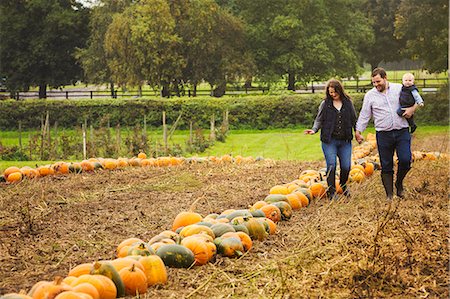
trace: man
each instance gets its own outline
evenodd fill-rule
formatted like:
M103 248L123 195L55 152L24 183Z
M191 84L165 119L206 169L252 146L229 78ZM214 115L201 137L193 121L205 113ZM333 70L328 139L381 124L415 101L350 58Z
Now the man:
M402 85L388 82L386 72L383 68L375 68L372 73L372 83L374 87L366 93L361 111L356 126L355 138L360 143L364 140L361 134L366 128L370 119L373 117L376 134L377 145L381 164L381 175L382 181L386 194L388 200L392 200L393 196L394 182L394 160L393 162L394 151L396 151L398 159L398 167L395 185L398 197L403 198L404 194L403 181L411 166L411 136L408 129L409 125L405 118L410 118L414 113L418 105L415 105L405 109L402 117L397 114L397 111L400 106L399 99Z

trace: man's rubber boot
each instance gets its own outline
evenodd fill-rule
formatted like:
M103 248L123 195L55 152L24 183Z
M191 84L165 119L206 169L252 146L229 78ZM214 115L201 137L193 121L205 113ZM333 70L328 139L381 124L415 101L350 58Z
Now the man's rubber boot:
M393 179L393 174L391 173L382 173L381 175L382 181L386 194L387 200L392 200L393 198L393 184L394 186Z
M397 175L395 184L397 196L401 198L404 198L404 193L403 180L408 172L409 172L409 169L405 170L404 169L400 169L397 171Z

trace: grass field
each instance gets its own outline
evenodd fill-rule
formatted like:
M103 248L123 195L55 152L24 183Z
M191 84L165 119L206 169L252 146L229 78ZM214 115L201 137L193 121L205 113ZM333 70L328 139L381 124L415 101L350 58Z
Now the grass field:
M295 129L253 130L248 130L230 131L225 143L217 142L203 153L195 155L204 157L209 156L221 156L225 154L248 156L269 158L279 160L315 161L322 160L323 156L320 144L320 134L310 135L304 135L303 132L306 127L299 127ZM420 139L434 135L442 135L449 134L449 127L445 126L419 126L413 138ZM49 164L56 161L0 161L0 172L10 166L32 166ZM5 145L17 145L18 141L17 136L13 137L15 132L0 132L0 140ZM188 131L176 131L173 137L173 143L184 144L188 137ZM162 133L154 130L149 136L155 140L159 138L162 140ZM366 134L369 132L374 133L374 128L369 128L363 133ZM437 147L435 151L441 151ZM352 142L356 145L355 141Z

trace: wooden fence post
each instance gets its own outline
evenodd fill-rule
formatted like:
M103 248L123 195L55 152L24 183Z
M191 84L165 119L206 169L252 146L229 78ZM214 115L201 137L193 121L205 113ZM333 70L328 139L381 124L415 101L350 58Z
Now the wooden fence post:
M58 121L55 121L54 128L54 145L52 147L53 152L52 155L53 159L58 159Z
M164 110L162 113L163 131L163 139L164 145L165 155L167 155L168 147L167 132L166 117L166 113Z
M87 120L85 118L85 122L82 125L82 130L83 146L83 160L87 159L86 158L86 124Z
M94 131L92 123L90 123L89 136L89 150L90 156L95 157L97 156L94 141Z
M214 141L216 140L215 129L215 115L214 113L211 117L210 124L210 141Z
M19 132L19 144L20 152L22 153L23 148L22 147L22 134L21 121L19 120L18 128Z

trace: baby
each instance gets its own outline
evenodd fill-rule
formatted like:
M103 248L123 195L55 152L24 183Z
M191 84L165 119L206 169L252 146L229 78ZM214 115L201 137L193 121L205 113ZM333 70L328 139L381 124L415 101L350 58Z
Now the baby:
M417 87L414 84L414 75L410 73L405 73L402 78L402 90L400 94L400 107L397 111L398 115L403 116L404 110L409 107L413 106L414 104L418 104L419 106L423 106L424 102L418 91ZM410 127L410 132L413 133L418 128L414 121L413 116L409 117L411 118L407 118L408 123Z

